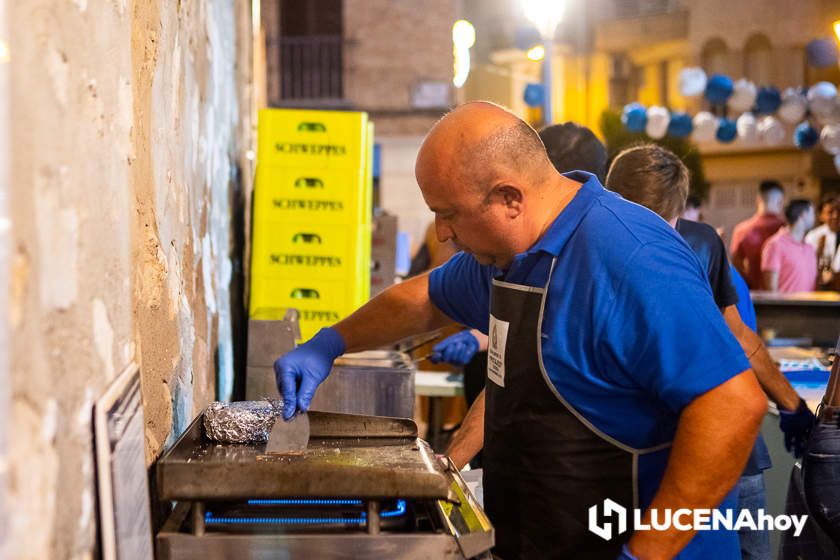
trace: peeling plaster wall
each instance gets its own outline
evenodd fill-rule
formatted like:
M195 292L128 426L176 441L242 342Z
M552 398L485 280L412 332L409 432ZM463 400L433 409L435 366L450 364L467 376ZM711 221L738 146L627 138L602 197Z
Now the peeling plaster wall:
M247 1L171 2L160 0L26 0L7 5L11 36L10 99L11 170L9 212L12 218L8 319L11 341L11 403L8 411L7 454L0 445L0 484L7 464L5 498L7 511L14 511L0 535L0 554L13 558L90 558L96 551L96 513L91 421L92 403L132 360L140 364L146 425L145 463L149 466L220 389L222 398L229 395L233 371L230 301L230 196L237 165L250 137L249 77L250 13Z
M13 510L9 507L7 494L10 385L10 356L8 323L0 319L0 519L6 520ZM10 246L11 223L8 216L9 180L9 127L0 126L0 310L9 310L9 284ZM8 123L9 113L8 62L0 58L0 123ZM0 41L4 44L8 44L8 25L6 0L0 0ZM0 559L8 557L6 553L9 536L9 528L3 522L0 526Z

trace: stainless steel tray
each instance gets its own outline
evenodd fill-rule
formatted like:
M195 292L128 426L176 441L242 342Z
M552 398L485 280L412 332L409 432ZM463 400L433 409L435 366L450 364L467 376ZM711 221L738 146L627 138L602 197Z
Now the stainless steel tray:
M412 498L451 499L449 479L426 442L418 438L416 424L408 419L367 416L311 411L309 415L311 435L308 449L300 455L265 455L265 444L221 444L208 440L203 432L203 411L168 452L157 463L157 485L160 498L164 500L227 500L231 499L299 497Z

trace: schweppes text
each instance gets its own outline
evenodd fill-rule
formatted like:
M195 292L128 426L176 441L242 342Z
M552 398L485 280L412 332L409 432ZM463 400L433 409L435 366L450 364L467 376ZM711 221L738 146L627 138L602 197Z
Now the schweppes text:
M346 146L342 145L326 144L296 143L283 143L279 142L275 144L275 149L282 154L294 155L298 154L302 155L325 156L341 156L346 154Z
M344 205L342 201L338 200L334 201L330 200L317 200L295 199L272 199L273 207L284 210L297 210L320 211L340 211L344 209Z
M338 267L342 266L342 261L341 257L333 256L310 255L296 254L275 254L270 255L271 263L276 264L290 266L290 265L324 267Z
M325 310L301 310L301 315L304 320L325 321L335 322L339 320L340 316L337 312Z

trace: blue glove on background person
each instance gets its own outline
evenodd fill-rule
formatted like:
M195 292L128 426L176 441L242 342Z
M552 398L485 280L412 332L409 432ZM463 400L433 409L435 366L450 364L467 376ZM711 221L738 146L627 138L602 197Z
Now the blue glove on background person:
M448 337L433 347L429 360L433 363L444 362L461 366L467 364L473 357L479 349L479 342L469 330L465 330Z
M340 334L334 328L322 328L313 338L275 361L274 366L277 386L283 397L284 404L283 417L287 420L291 419L297 410L304 412L308 410L316 389L329 375L334 360L345 352L346 346Z
M816 421L816 417L810 410L804 400L800 399L799 407L794 411L790 412L779 409L780 417L780 428L784 434L784 443L787 451L792 453L796 458L802 457L808 441L811 431L814 426Z
M625 544L622 548L621 553L617 560L638 560L638 558L632 554L629 550L628 546Z

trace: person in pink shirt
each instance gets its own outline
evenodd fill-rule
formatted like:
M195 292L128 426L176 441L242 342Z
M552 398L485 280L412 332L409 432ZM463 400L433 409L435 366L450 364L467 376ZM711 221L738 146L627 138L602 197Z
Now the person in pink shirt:
M762 248L767 239L778 231L785 223L781 215L784 201L784 190L778 182L773 180L765 180L760 185L757 200L757 210L754 216L740 223L734 229L730 249L732 263L746 281L750 289L758 290L763 288L763 279L760 265Z
M797 199L790 202L784 210L788 226L783 227L766 241L761 256L761 269L764 275L764 285L769 291L788 292L812 291L816 288L817 268L816 250L804 240L806 232L813 227L815 220L815 211L811 202L803 199Z

